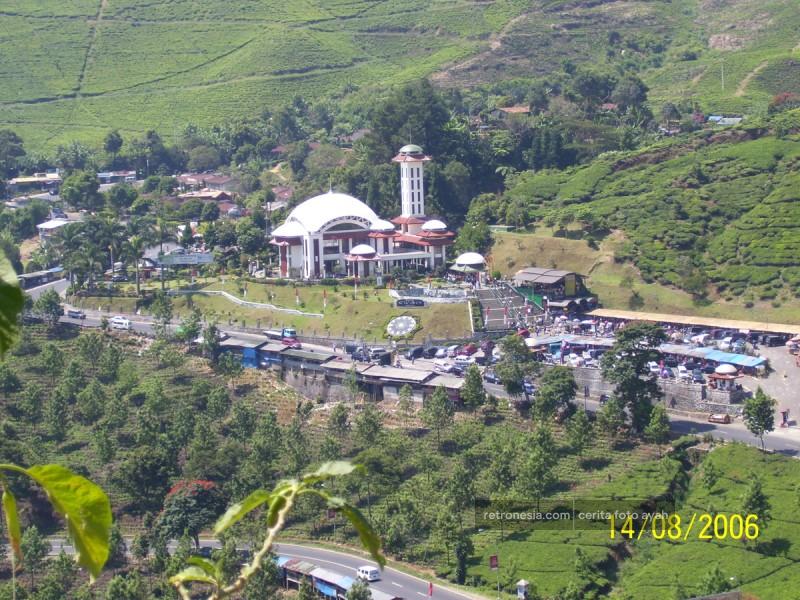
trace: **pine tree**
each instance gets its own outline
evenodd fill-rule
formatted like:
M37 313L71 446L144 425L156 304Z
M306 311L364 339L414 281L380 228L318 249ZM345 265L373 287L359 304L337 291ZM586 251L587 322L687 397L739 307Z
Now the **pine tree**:
M644 431L645 438L651 442L658 445L660 451L660 446L669 440L670 425L666 409L663 405L659 403L654 406L650 416L650 420Z
M31 586L33 586L36 573L44 566L48 554L50 550L50 545L34 524L23 531L20 543L23 559L23 565L30 575Z
M450 400L444 387L438 386L434 392L428 397L423 406L421 415L424 423L436 431L437 445L441 444L441 431L453 423L454 413L454 409Z
M569 420L567 424L567 432L570 445L575 452L580 456L591 441L592 435L592 425L589 420L588 416L584 410L578 410Z
M771 519L771 504L763 491L761 480L753 473L750 478L750 482L741 499L741 513L746 517L750 515L755 515L758 517L757 522L760 532L763 532Z
M465 405L469 410L474 411L485 403L486 394L480 372L477 366L473 364L467 369L464 380L464 383L460 391L461 398Z

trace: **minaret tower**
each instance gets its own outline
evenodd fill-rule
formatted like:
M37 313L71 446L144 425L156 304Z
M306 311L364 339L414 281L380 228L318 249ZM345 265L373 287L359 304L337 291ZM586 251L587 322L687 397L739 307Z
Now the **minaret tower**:
M400 149L392 161L400 164L401 186L401 218L414 219L419 219L419 224L425 220L425 209L423 175L423 163L432 159L423 153L422 148L416 145L408 144Z

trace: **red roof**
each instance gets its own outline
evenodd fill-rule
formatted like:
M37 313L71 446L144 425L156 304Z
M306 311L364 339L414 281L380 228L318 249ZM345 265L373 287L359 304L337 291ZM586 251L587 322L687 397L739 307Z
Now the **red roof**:
M407 217L399 216L389 220L393 223L397 225L408 224L421 224L425 223L425 219L420 218L411 216Z
M416 234L414 234L421 238L436 239L442 239L454 237L455 233L448 231L427 231L423 230Z
M431 160L431 157L423 154L409 154L404 153L396 155L393 159L392 157L392 162L396 162L400 163L405 162L426 162Z

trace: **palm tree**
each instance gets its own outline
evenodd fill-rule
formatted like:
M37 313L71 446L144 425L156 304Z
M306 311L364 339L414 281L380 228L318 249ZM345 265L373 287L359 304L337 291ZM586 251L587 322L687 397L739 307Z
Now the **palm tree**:
M144 236L140 235L134 235L128 238L125 248L126 253L128 256L133 258L135 266L136 288L137 297L141 295L140 290L140 272L139 263L148 244L148 243Z

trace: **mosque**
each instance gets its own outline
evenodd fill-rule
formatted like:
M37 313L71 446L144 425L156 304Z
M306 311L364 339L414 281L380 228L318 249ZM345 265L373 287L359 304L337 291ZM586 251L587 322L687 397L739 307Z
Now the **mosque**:
M430 270L446 263L446 248L452 244L455 236L441 220L426 217L423 181L423 165L432 159L425 155L421 147L410 144L401 148L392 161L400 164L401 186L401 214L390 220L384 220L363 202L349 195L332 191L305 200L291 211L285 222L274 230L271 242L279 248L281 277L300 279L317 279L342 274L364 276L390 272L394 267Z

